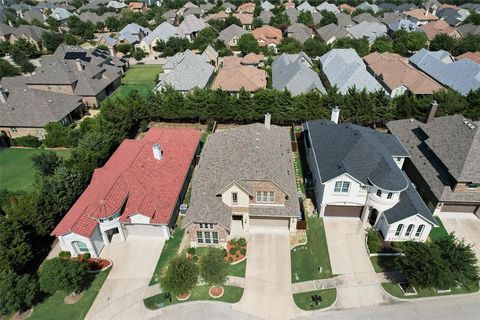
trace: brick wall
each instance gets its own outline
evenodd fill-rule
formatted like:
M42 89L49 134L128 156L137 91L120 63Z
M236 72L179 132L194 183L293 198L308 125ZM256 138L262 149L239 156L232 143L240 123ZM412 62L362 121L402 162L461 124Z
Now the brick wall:
M218 224L214 224L214 225L213 229L202 229L200 228L198 223L192 223L186 227L185 231L185 238L186 236L191 247L192 246L208 246L208 244L198 244L197 241L196 232L199 231L211 231L218 232L219 242L218 246L226 246L226 245L228 241L228 237L229 235L226 229L222 226Z
M275 192L275 199L274 203L277 204L285 204L285 194L278 186L273 183L269 181L250 181L248 182L254 192L253 193L253 199L251 199L251 203L256 203L256 191L265 191L269 192L271 191Z

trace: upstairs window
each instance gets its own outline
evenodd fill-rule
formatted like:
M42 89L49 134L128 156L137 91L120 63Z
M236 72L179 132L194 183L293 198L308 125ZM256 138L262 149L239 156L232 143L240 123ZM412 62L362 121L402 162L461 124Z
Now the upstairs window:
M381 190L377 190L376 194L379 198L380 196L381 198L382 192Z
M338 181L335 183L334 192L339 193L347 193L349 192L350 182L346 181Z
M390 191L387 195L387 199L392 199L393 197L393 193L391 192Z
M275 199L275 192L271 191L257 191L256 194L256 202L263 203L274 203Z
M471 184L467 184L467 188L470 190L473 190L480 189L480 183L469 183Z
M238 193L236 192L232 192L232 204L237 205L238 203Z

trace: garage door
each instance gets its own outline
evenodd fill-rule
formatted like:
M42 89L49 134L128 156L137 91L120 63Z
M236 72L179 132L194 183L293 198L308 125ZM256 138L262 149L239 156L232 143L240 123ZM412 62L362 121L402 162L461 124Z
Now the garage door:
M289 219L281 218L274 219L270 218L255 217L251 217L250 220L250 227L263 227L284 228L288 228L289 226Z
M169 236L164 234L166 233L162 227L162 226L151 225L139 224L128 224L127 226L126 224L127 235L149 236L156 236L165 238Z
M360 218L363 210L363 206L339 206L327 205L325 209L324 216L346 217L351 217Z
M448 204L444 204L442 207L441 212L450 212L469 213L475 213L478 207L479 206L471 205L462 205Z

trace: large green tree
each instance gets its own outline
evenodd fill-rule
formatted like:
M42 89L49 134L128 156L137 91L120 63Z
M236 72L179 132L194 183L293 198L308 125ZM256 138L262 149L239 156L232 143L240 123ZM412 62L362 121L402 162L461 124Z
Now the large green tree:
M27 274L20 275L12 272L4 271L0 271L0 315L9 315L17 311L24 311L31 307L38 297L39 293L38 281L34 276Z
M164 292L168 292L177 295L190 292L196 285L198 280L199 272L198 267L191 259L186 257L187 256L176 256L170 261L164 274L161 278L160 284Z
M227 263L225 260L225 254L223 249L211 247L207 250L207 254L201 257L200 266L200 275L205 282L212 286L219 286L225 283L227 279Z
M278 49L281 53L285 53L292 54L301 52L303 49L303 45L297 40L293 38L289 37L284 37L278 47Z
M48 51L51 53L55 51L60 44L64 41L64 37L61 33L53 32L44 32L42 35L42 39L43 43Z
M238 47L242 52L246 54L251 53L258 53L260 52L260 48L258 42L251 33L246 33L241 36L238 42Z
M39 281L42 291L52 294L60 290L64 291L67 293L76 292L81 290L85 284L87 273L87 263L83 261L57 258L53 258L44 262L40 268L39 273Z
M30 242L31 238L31 235L27 228L18 221L13 219L3 219L0 223L0 271L24 272L28 267L29 262L33 257L32 247Z
M321 40L317 38L313 38L305 41L303 45L303 49L306 54L313 58L315 57L319 57L328 52L331 48L331 47Z
M46 151L32 156L32 160L34 167L41 175L46 176L52 175L57 167L61 164L61 159L54 151Z

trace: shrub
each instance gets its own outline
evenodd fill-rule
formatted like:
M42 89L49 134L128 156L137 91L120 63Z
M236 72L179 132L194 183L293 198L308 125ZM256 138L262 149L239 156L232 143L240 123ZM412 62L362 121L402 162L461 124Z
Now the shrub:
M198 279L199 271L197 265L193 261L182 255L173 258L169 263L165 273L160 282L164 292L168 292L177 295L188 292L196 286Z
M236 246L237 242L237 240L235 239L231 239L229 242L232 247Z
M225 258L228 254L227 250L224 248L222 248L222 251Z
M82 255L82 259L85 260L87 260L91 258L91 254L89 253L85 253Z
M238 240L238 244L241 248L242 247L246 246L246 239L242 237L243 238L239 238Z
M229 251L230 255L235 255L237 251L238 250L234 247L231 247Z
M223 251L222 249L210 247L208 250L206 255L202 257L200 264L200 274L204 281L213 286L218 286L224 284L226 280L227 276L227 265L225 262Z
M40 147L42 143L41 142L37 137L30 135L11 139L11 144L14 146L19 146L36 148Z
M196 251L194 247L191 247L187 248L187 253L191 255L195 255L195 253Z
M68 251L61 251L58 256L59 258L64 259L69 259L71 257L71 253Z
M87 265L84 261L66 260L58 258L53 258L44 262L39 272L39 281L42 291L53 294L57 291L62 290L68 292L77 291L81 289L85 283L86 275L86 269Z
M371 228L368 232L367 240L370 253L377 253L378 251L378 247L376 231L374 228Z
M246 254L246 248L242 248L240 251L241 255L245 256Z
M228 256L228 260L230 263L233 262L233 258L231 255L229 258Z
M192 261L196 263L199 259L199 256L195 255L193 256L192 257Z

